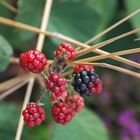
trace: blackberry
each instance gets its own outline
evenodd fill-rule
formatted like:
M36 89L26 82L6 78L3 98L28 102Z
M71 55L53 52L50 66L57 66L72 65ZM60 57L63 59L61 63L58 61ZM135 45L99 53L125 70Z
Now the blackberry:
M74 75L73 81L73 85L75 90L82 95L86 95L99 94L102 92L102 80L100 80L98 75L96 74L94 70L85 69L77 73L72 74Z

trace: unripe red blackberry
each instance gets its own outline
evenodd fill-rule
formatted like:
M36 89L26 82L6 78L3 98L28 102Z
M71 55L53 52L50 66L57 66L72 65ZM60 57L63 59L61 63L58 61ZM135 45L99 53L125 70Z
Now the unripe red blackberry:
M36 125L40 125L42 121L44 121L46 117L46 115L43 107L38 105L35 103L30 103L30 105L29 103L24 111L23 109L22 115L24 119L25 124L29 126L30 127L34 127Z
M76 54L75 48L74 48L69 44L65 43L61 43L60 45L61 46L57 48L55 52L55 57L57 58L64 57L65 59L70 61L75 59L77 55Z
M60 102L56 104L52 107L52 113L53 117L57 123L59 123L65 125L69 122L71 121L75 114L74 110L72 109L70 105L63 102Z
M79 96L81 95L74 94L73 95L67 96L66 101L67 104L70 104L71 107L76 113L81 111L84 107L84 101L83 97Z
M75 90L82 95L86 95L99 94L102 92L102 80L98 78L100 77L95 73L95 71L94 70L86 69L86 68L84 69L79 72L74 73L73 76L74 76L73 79L73 85Z
M66 88L67 82L65 78L57 74L50 74L49 78L50 79L46 80L46 85L48 89L49 90L55 94L53 95L57 98L63 95L64 91L65 93L67 89Z
M21 54L20 57L20 63L23 68L25 71L29 71L34 73L38 73L42 71L45 67L47 63L47 60L45 55L37 50L30 50L26 52Z
M78 73L83 70L87 70L94 71L94 67L91 65L82 64L80 65L75 65L74 68L74 73Z

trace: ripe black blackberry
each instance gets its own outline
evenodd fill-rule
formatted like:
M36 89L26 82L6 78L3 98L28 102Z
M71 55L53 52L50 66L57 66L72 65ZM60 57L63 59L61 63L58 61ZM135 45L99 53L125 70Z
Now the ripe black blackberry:
M102 80L100 80L98 75L96 74L94 70L92 71L88 69L85 69L77 73L74 73L73 84L75 90L82 95L86 95L99 94L102 92Z

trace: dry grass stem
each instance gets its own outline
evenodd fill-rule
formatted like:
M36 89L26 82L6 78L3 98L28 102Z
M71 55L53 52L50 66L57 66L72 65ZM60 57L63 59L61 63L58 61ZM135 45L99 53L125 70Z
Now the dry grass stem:
M41 33L47 36L57 38L70 43L74 45L78 46L82 48L89 48L92 46L86 45L85 44L70 38L58 33L52 33L44 31L42 31L38 28L31 26L18 22L11 20L6 18L0 17L0 23L6 25L11 26L22 29L33 32L37 33ZM117 56L113 56L112 59L126 64L132 66L136 68L139 68L139 65L136 63L121 57ZM90 51L98 54L110 54L107 52L99 49L95 49L95 50Z
M44 31L43 31L40 29L36 27L31 26L20 22L17 22L13 20L6 18L0 16L0 24L2 24L13 27L21 29L32 32L40 34L43 34L47 36L52 36L52 33Z
M112 38L104 41L93 46L89 48L84 49L77 52L78 57L79 56L89 53L91 50L98 49L105 46L106 45L116 41L125 37L129 36L138 32L140 32L140 28L135 29L133 30L120 35Z
M102 55L92 57L79 60L76 62L82 62L83 61L88 62L100 60L107 58L112 58L110 57L115 56L126 55L140 52L140 48L134 48L136 49L132 49L121 51L115 52L110 54Z
M29 103L32 91L35 79L33 77L29 79L29 81L25 95L22 108L21 111L22 113L22 111L26 106L28 103ZM20 116L19 121L16 134L15 140L20 140L23 128L23 123L24 125L23 119L21 114Z
M41 24L41 32L43 32L46 30L48 24L48 20L49 18L50 12L52 5L53 0L46 0L45 8L44 9L43 16ZM31 78L29 81L29 82L26 93L23 104L21 112L25 107L27 106L25 105L29 103L32 91L35 79L36 78ZM17 130L15 140L20 140L23 128L24 123L23 120L22 116L20 116L20 117ZM45 36L46 35L43 35L40 33L38 37L36 48L37 49L41 51L43 47Z
M27 80L28 79L33 75L28 73L21 76L18 76L14 78L8 80L0 83L0 91L3 91L9 89L22 82Z
M13 57L10 58L10 63L14 63L12 64L16 63L14 64L19 64L19 58Z
M28 80L26 80L22 82L21 83L16 85L12 88L2 93L1 92L0 98L0 102L2 100L11 94L15 91L22 87L23 86L28 83Z
M133 41L140 41L140 38L137 38Z
M102 32L93 37L87 41L86 40L85 44L89 44L96 40L102 36L106 34L112 30L126 21L140 12L140 9L138 9L132 13L124 18L120 20L116 23L111 26Z
M95 63L81 62L72 62L72 64L84 64L97 66L102 67L108 68L122 73L132 76L136 78L140 79L140 74L136 72L131 71L124 68L123 68L109 64L105 63Z
M17 9L9 3L6 1L2 0L1 2L0 0L0 3L6 7L6 8L14 13L18 12L17 11Z

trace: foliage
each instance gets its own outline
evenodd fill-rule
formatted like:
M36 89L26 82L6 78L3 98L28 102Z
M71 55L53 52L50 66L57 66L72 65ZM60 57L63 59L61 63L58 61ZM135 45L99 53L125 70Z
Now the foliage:
M138 103L140 98L138 94L139 90L139 82L126 76L124 78L121 74L115 73L115 74L108 70L101 70L100 72L104 80L104 95L99 97L92 97L86 100L87 102L87 108L75 117L71 123L66 126L57 125L52 122L52 118L49 113L48 118L49 122L44 122L44 124L33 129L31 129L25 126L22 138L22 140L30 139L31 140L46 140L44 139L61 140L65 139L72 140L84 140L88 139L101 140L109 140L109 136L112 139L119 139L118 132L120 135L120 126L118 126L117 117L121 110L121 108L132 108L135 112L135 109L139 111L139 107L134 103ZM84 42L99 33L107 27L126 15L140 8L140 4L139 0L123 0L123 4L116 0L54 0L49 22L48 31L61 33L74 39ZM10 59L14 52L17 57L20 53L35 47L37 34L13 28L0 24L0 76L4 74L2 72L8 68ZM9 18L34 26L38 27L40 26L45 0L18 0L18 2L14 2L13 5L17 5L17 13L13 13L9 10L0 2L0 16ZM0 138L3 140L9 140L14 139L20 113L21 104L17 107L15 102L11 103L4 102L0 104ZM96 41L98 42L128 31L140 27L140 14L139 14L101 38ZM139 42L132 41L140 35L140 34L137 34L109 45L102 49L112 52L120 50L139 47ZM49 59L53 59L53 52L61 41L53 38L46 38L43 50ZM140 59L139 55L134 55L125 57L127 57L135 61ZM113 81L107 85L110 75L112 79L117 79ZM110 60L106 61L110 63L119 64ZM15 99L17 100L20 98L20 94ZM10 75L12 71L8 71L8 75ZM118 76L122 81L121 83L118 79ZM103 126L105 121L107 127ZM108 134L112 132L112 137ZM50 108L49 104L46 108ZM9 2L13 3L10 0L6 2ZM102 118L102 121L99 116L99 114ZM131 85L134 87L130 89ZM132 102L134 105L130 106ZM125 67L127 66L123 65L121 66ZM136 118L134 118L135 122Z

